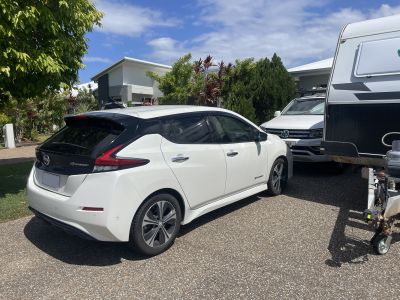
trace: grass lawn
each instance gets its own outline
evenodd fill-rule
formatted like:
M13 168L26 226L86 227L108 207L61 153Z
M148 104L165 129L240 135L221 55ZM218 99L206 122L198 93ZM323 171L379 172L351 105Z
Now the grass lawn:
M25 190L26 182L33 164L33 162L25 162L21 163L8 165L0 165L0 223L32 214L27 208Z
M51 134L39 134L37 138L37 141L42 143L43 142L51 136Z

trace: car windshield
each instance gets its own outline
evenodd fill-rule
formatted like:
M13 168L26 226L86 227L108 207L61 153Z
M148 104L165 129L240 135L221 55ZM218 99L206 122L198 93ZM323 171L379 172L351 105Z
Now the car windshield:
M296 99L291 102L283 112L282 114L285 115L323 115L324 113L325 103L325 99L323 98L316 98L314 99Z

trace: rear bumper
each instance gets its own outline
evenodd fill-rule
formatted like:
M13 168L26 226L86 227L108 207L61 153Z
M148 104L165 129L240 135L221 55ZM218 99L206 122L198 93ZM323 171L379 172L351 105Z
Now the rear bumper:
M27 190L28 204L30 209L40 218L60 228L75 234L79 232L78 236L90 236L92 239L104 241L116 241L120 240L107 228L107 211L99 212L95 212L83 211L81 206L74 201L71 197L66 197L44 189L35 185L34 181L28 180Z
M332 161L331 157L325 154L320 151L321 139L285 139L285 141L290 147L291 151L293 155L293 160L301 162L327 162Z
M126 192L121 189L118 183L122 175L117 172L111 172L89 175L71 197L65 196L45 189L37 185L34 181L34 176L35 168L33 168L28 180L27 187L27 196L29 208L39 217L58 227L81 237L93 239L101 241L124 242L129 240L129 235L131 223L135 212L140 203L138 195L133 191ZM83 210L83 207L98 207L103 208L103 211L91 211Z
M86 240L96 240L95 238L83 231L78 229L75 227L62 222L58 220L48 216L36 210L31 207L27 207L34 213L35 216L49 224L54 226L68 233L79 237Z

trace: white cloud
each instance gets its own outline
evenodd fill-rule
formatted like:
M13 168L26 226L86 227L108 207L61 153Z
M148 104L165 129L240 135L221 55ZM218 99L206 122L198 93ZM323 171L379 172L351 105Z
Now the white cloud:
M117 1L96 0L96 7L105 14L102 20L102 27L98 27L97 30L101 32L110 33L132 37L136 37L142 35L152 28L157 27L170 27L178 25L179 21L172 19L165 18L160 11L125 3Z
M198 0L201 9L200 18L195 24L202 24L207 28L212 28L208 32L185 41L179 41L166 37L153 40L148 43L153 49L152 58L170 63L186 52L192 52L194 58L203 57L209 54L213 55L216 60L222 59L228 62L249 57L271 57L274 52L281 56L285 65L290 67L296 65L333 56L340 30L347 23L400 13L400 6L381 5L378 9L366 11L352 8L345 8L324 14L329 9L328 4L334 5L334 0L324 0L317 3L313 0L254 0L250 1L242 0L231 0L228 5L226 0Z
M400 14L400 5L395 7L391 7L391 6L383 3L379 9L375 11L371 11L370 14L371 18L375 18L384 17L396 14Z
M148 45L152 47L153 51L152 56L159 58L162 58L163 61L167 61L168 62L173 61L177 58L185 54L187 51L182 44L181 44L177 41L171 38L167 37L162 37L160 38L154 39L149 42Z
M111 63L111 59L104 57L89 56L85 56L83 59L83 62L88 63L96 62L97 63Z

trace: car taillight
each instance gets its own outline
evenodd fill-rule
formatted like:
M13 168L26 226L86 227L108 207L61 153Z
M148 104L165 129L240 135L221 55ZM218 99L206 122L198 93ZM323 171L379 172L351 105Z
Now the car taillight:
M125 145L119 145L103 153L103 154L96 158L94 167L93 172L103 172L135 167L142 166L150 162L148 159L132 158L117 158L116 153Z

